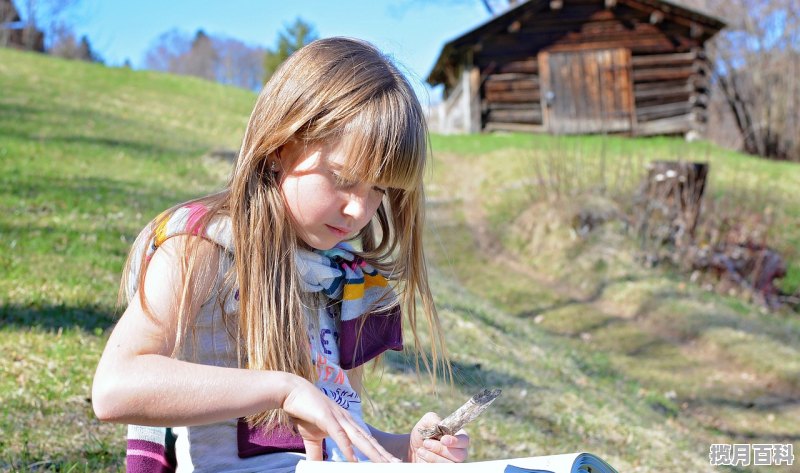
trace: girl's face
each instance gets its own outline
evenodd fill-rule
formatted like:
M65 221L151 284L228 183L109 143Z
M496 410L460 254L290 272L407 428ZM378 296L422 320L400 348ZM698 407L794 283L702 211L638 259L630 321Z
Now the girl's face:
M347 158L338 147L314 144L310 145L294 142L290 142L281 149L282 164L285 168L280 177L280 188L292 218L294 228L300 239L310 247L323 250L330 249L338 243L353 236L370 222L381 202L386 190L368 182L351 182L342 180L340 174Z

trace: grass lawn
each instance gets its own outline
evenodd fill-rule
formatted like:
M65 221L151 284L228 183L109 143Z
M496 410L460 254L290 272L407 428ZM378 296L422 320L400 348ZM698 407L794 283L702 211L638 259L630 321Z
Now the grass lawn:
M783 283L788 289L798 285L799 204L790 198L800 182L800 167L757 160L703 143L690 145L671 139L564 138L496 135L432 137L434 153L429 181L427 250L432 260L431 279L446 330L456 376L454 386L435 389L413 372L411 355L391 353L368 380L367 420L384 430L407 431L427 409L445 414L482 387L500 387L504 395L471 427L473 460L587 450L599 454L622 472L709 471L708 446L712 443L796 442L800 370L800 334L796 314L765 314L738 299L711 294L666 271L645 271L619 250L627 241L607 228L584 241L574 240L561 220L559 205L534 205L538 202L557 202L600 183L619 194L633 188L646 160L661 158L708 159L712 164L711 192L750 209L768 205L781 224L770 237L790 258L790 274ZM0 359L0 471L117 471L124 467L124 427L98 423L90 410L90 387L95 365L117 312L116 289L127 250L142 225L169 205L220 188L230 164L203 156L215 148L237 148L255 98L252 93L190 78L98 66L0 49L0 350L6 355ZM571 157L557 166L543 166L554 185L538 188L535 160L552 163L561 154ZM533 247L520 228L540 236Z
M116 289L128 249L143 224L169 205L219 188L228 165L201 157L209 148L236 147L254 100L254 94L197 80L154 73L115 69L0 49L0 188L0 349L5 355L0 362L0 432L0 469L27 469L31 464L40 469L91 471L122 466L124 428L97 423L90 409L90 381L109 327L117 314Z
M712 443L794 443L800 436L795 419L800 415L800 349L800 318L789 310L772 313L738 299L709 292L669 268L645 269L634 257L639 243L614 219L580 238L571 226L580 210L594 207L620 210L645 174L648 160L679 158L711 162L710 200L717 205L735 208L741 218L768 210L776 220L768 241L788 258L790 273L783 283L787 290L796 291L799 211L791 190L800 184L800 166L769 162L716 148L708 143L688 143L666 138L644 139L501 135L473 137L434 137L435 160L429 188L434 245L429 246L436 266L491 306L509 312L519 327L532 325L547 336L545 344L573 348L578 366L595 387L604 383L630 387L644 403L671 421L668 433L685 432L696 449ZM674 435L671 442L686 442L686 436Z

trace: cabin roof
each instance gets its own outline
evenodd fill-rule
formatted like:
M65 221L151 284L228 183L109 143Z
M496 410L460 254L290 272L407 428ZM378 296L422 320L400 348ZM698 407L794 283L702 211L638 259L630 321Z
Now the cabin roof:
M437 85L446 81L445 70L447 63L458 62L465 51L476 44L484 37L504 30L523 13L530 12L534 14L549 6L550 0L529 0L523 2L452 40L445 44L426 81L431 85ZM669 0L636 0L637 3L648 5L660 10L669 15L677 15L696 22L712 30L712 36L727 25L722 19L699 11ZM569 0L564 2L564 8L569 8ZM620 0L622 4L626 0Z
M0 27L8 26L3 24L4 21L8 24L16 23L21 21L18 11L15 6L11 0L0 0Z

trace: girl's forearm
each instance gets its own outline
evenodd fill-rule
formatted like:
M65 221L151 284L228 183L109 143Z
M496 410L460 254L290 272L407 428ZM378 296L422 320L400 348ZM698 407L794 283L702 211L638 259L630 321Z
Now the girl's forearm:
M410 461L409 456L410 434L395 434L381 431L368 424L371 435L389 452L398 458L405 462Z
M299 377L285 372L252 370L201 365L154 354L138 355L124 364L100 363L96 374L92 394L93 407L98 418L105 421L160 426L191 425L206 424L250 415L270 409L279 408Z

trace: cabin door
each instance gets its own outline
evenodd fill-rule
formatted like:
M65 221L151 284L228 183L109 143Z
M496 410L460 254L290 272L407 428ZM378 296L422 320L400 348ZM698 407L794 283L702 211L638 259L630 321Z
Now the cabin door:
M613 49L539 53L540 76L542 83L542 108L544 112L544 125L550 132L558 134L574 134L631 131L633 126L634 109L631 70L631 55L628 49L619 48Z

